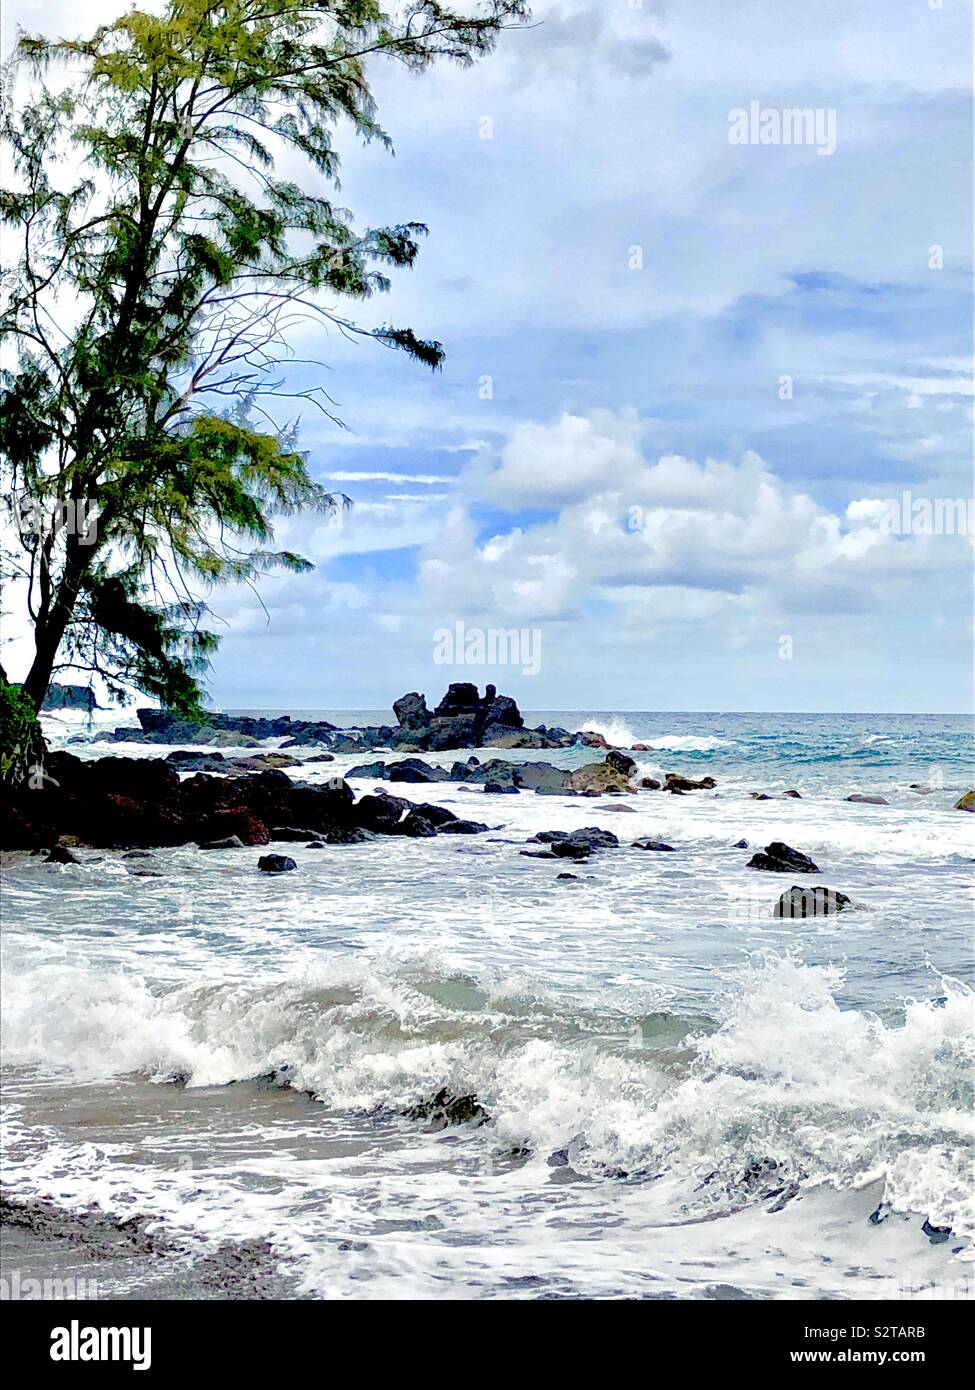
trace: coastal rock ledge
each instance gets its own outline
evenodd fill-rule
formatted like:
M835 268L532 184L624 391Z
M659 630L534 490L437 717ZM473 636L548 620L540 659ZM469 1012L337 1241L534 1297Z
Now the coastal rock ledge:
M253 746L263 739L283 739L282 748L316 745L338 752L353 752L384 748L405 752L440 751L454 748L491 747L507 749L551 749L589 743L592 735L543 726L528 729L513 697L498 694L494 685L487 685L483 697L474 683L451 683L441 702L430 712L424 694L408 692L393 703L397 725L365 726L341 729L326 721L292 719L289 714L271 718L213 712L191 719L168 711L142 708L136 711L139 727L121 726L98 735L96 741L177 744L191 746Z
M211 849L266 845L273 840L290 841L306 834L332 845L353 845L381 835L427 837L439 834L476 834L487 829L483 823L460 819L450 810L430 804L417 805L389 795L363 796L357 802L350 786L341 778L315 785L294 781L281 771L272 770L241 776L215 776L200 772L183 780L167 760L113 757L84 761L67 752L54 752L45 759L43 786L17 788L10 798L2 832L3 849L50 849L65 841L102 848L143 848L194 843Z

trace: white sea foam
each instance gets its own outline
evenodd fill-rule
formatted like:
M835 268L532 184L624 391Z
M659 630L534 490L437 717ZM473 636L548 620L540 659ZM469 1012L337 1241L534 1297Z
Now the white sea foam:
M814 1288L830 1288L819 1254L831 1241L866 1278L848 1290L881 1297L905 1269L931 1271L924 1237L911 1237L923 1218L952 1227L954 1244L969 1240L973 1227L970 1178L971 992L952 980L942 981L943 1003L910 1002L900 1023L885 1024L868 1012L838 1007L839 970L804 966L791 955L753 959L729 981L720 1026L686 1039L681 1053L646 1048L646 1022L619 1017L617 1037L590 1031L607 1018L559 1016L555 1000L502 998L498 988L408 970L368 971L347 962L295 985L188 986L161 995L123 978L58 980L56 969L21 977L3 1014L11 1060L98 1076L137 1069L156 1077L183 1070L194 1088L274 1072L298 1091L313 1089L327 1118L380 1105L394 1112L445 1084L455 1092L474 1091L493 1117L483 1128L427 1137L417 1121L395 1120L399 1139L377 1174L376 1119L341 1120L342 1143L334 1156L293 1164L274 1147L235 1166L225 1140L220 1164L188 1173L164 1160L168 1145L201 1141L158 1134L156 1166L133 1165L129 1142L77 1146L52 1131L39 1140L14 1117L9 1174L26 1190L125 1211L140 1202L169 1221L213 1235L267 1235L299 1261L308 1290L342 1297L357 1292L330 1252L339 1233L363 1239L362 1260L346 1262L367 1284L356 1296L433 1293L447 1268L472 1288L524 1275L567 1278L582 1291L634 1290L646 1277L646 1258L664 1288L728 1281L783 1293L783 1268ZM562 1243L557 1227L585 1229L617 1208L626 1228L603 1238L598 1258ZM868 1211L881 1202L903 1235L876 1237L873 1257L863 1248ZM554 1188L548 1154L565 1147L570 1167L597 1185ZM863 1190L855 1225L864 1235L837 1234L836 1212ZM522 1168L494 1170L498 1155L526 1143L535 1153ZM796 1194L763 1236L776 1197L795 1182ZM288 1148L300 1154L316 1131L296 1122ZM744 1242L757 1242L754 1268L728 1257ZM790 1251L784 1267L757 1254L769 1241ZM608 1165L638 1175L625 1182L606 1176ZM748 1175L757 1161L770 1175L756 1185ZM395 1236L421 1223L427 1238ZM370 1196L379 1180L386 1195L376 1206ZM834 1230L820 1229L826 1211Z
M297 1260L303 1287L321 1297L632 1295L706 1296L717 1285L767 1297L896 1296L904 1272L928 1289L950 1276L954 1248L970 1249L971 992L952 978L970 963L971 818L950 809L959 792L945 787L920 800L905 787L917 775L898 769L887 807L843 802L852 778L840 763L802 776L787 763L735 762L745 743L735 739L714 791L674 797L649 792L615 801L491 795L453 783L392 789L489 823L488 835L294 851L299 871L274 880L256 873L257 850L157 850L158 878L133 878L113 852L82 853L83 864L59 867L16 856L5 881L4 1056L8 1093L24 1107L11 1123L5 1176L18 1190L122 1212L145 1211L214 1239L258 1235ZM752 850L780 838L815 857L824 883L850 894L856 908L820 922L774 919L773 904L792 879L746 869ZM574 868L575 882L557 882L558 864L518 855L533 833L590 824L615 831L622 846ZM399 1112L443 1087L478 1095L492 1122L433 1135ZM312 782L341 774L364 756L350 754L301 770ZM753 802L748 792L800 785L803 800ZM672 855L630 851L628 842L646 834L676 846ZM952 1228L951 1243L932 1246L920 1229L923 1218ZM567 768L592 756L574 748L540 755ZM606 738L623 746L649 737L603 723ZM707 732L696 749L657 739L662 755L718 747ZM154 745L81 750L159 756ZM260 1101L271 1093L283 1105L268 1118ZM533 1156L513 1163L506 1155L526 1143ZM187 1090L148 1084L185 1077ZM251 1079L273 1074L281 1089Z

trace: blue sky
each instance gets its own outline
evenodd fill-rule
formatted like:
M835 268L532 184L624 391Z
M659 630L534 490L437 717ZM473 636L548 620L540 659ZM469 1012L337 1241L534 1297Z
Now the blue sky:
M315 560L314 575L268 578L260 590L266 613L248 590L221 592L214 604L228 625L211 683L217 705L384 707L407 688L438 696L448 679L492 680L528 709L965 710L971 702L971 537L888 533L877 521L884 498L971 498L971 11L962 0L763 1L540 0L534 30L505 34L496 54L469 72L449 68L417 78L387 66L371 73L397 157L343 138L343 201L363 224L421 219L431 227L417 265L359 319L404 324L446 343L445 370L433 376L400 355L335 336L295 341L295 354L326 365L291 369L289 386L325 384L347 429L306 411L300 433L315 475L354 499L339 526L308 518L283 522L278 537ZM436 666L434 632L456 623L540 630L541 670ZM764 107L834 110L837 147L730 144L729 113L756 100ZM99 20L113 5L35 6L13 0L6 20L49 29L54 15Z

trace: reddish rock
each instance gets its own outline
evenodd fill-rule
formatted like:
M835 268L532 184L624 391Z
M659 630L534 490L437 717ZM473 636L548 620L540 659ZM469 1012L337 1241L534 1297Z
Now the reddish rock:
M267 845L270 841L270 834L267 825L248 809L241 806L216 812L201 828L198 840L208 842L224 840L235 835L245 846Z
M588 747L609 750L613 747L605 738L601 733L595 731L583 730L576 737L576 742Z

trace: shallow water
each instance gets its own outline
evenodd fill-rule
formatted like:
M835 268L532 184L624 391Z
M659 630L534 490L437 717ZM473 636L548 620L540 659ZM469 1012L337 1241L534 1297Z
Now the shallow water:
M940 1297L966 1289L972 1251L972 818L951 808L973 782L966 722L933 716L553 715L529 717L650 744L642 770L715 775L717 792L593 799L485 795L454 784L395 788L490 823L488 835L294 850L299 872L275 879L256 874L257 851L157 850L159 878L133 878L120 854L93 850L77 868L14 855L4 889L5 1178L18 1193L158 1214L160 1222L214 1239L268 1237L309 1294L332 1297ZM771 908L793 879L745 869L752 848L782 838L818 861L822 882L851 896L854 907L833 919L775 920ZM579 866L518 856L536 830L596 824L615 832L623 845ZM435 1131L401 1112L441 1089L477 1094L490 1122ZM599 755L576 749L501 755L576 765ZM308 769L309 781L335 775L364 759L346 755ZM628 842L649 833L675 846L676 854L636 852ZM165 748L93 745L72 751L158 756ZM798 787L802 800L754 802L747 793ZM844 802L851 791L884 795L888 807ZM952 1231L932 1244L923 1220ZM334 723L388 720L363 711Z

